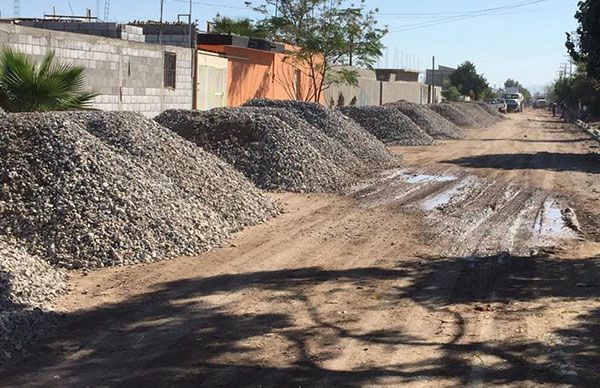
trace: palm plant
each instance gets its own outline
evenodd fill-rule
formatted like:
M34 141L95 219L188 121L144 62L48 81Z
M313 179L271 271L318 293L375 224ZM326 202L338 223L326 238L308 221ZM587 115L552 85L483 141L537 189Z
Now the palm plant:
M39 64L32 62L26 54L13 51L10 47L5 47L0 54L0 107L9 112L23 112L69 110L87 109L92 99L99 94L84 90L84 67L73 64L60 64L54 63L54 52L50 50Z

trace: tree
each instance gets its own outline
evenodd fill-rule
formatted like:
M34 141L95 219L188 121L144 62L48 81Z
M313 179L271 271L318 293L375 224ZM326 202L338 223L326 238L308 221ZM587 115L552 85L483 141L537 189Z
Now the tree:
M264 38L268 36L268 31L264 26L256 25L250 18L244 18L234 19L217 14L216 18L213 18L211 32L221 34L235 35L259 38Z
M463 95L473 95L476 100L479 100L483 91L489 88L487 80L481 75L477 74L476 69L473 63L467 61L458 66L456 70L450 75L449 79L451 85L456 87L459 92Z
M6 46L0 55L0 107L9 112L49 111L87 109L91 100L98 94L84 90L84 68L78 65L70 64L54 64L54 51L49 52L39 64L34 63L23 53L15 52Z
M455 86L451 85L447 89L442 91L442 95L446 100L451 101L458 101L460 96L460 92L459 91Z
M263 0L265 4L255 9L263 14L265 18L258 23L268 30L271 39L294 45L297 49L285 52L289 63L308 76L312 83L307 100L320 101L323 90L334 84L358 85L357 70L342 65L371 67L382 53L383 46L381 40L388 30L378 27L376 18L377 10L366 11L364 0L361 0L358 6L344 7L344 0ZM277 6L277 16L272 16L268 7Z
M565 44L570 55L575 62L583 68L585 73L593 80L600 82L600 2L597 0L586 0L578 2L578 10L575 16L579 23L575 37L567 33L567 40Z

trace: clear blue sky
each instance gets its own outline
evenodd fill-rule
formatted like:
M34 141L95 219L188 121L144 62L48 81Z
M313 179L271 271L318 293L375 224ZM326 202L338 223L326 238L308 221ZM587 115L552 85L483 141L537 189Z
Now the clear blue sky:
M387 48L385 57L380 61L381 65L425 68L430 66L432 54L436 56L436 64L454 66L466 60L474 62L479 72L484 73L491 85L501 85L506 78L514 78L527 86L540 87L554 79L561 63L567 62L564 49L565 31L573 31L576 27L574 16L577 0L366 0L367 7L380 9L380 23L388 25L390 32L384 42ZM159 19L160 0L111 0L110 19L119 21ZM256 16L246 9L243 0L194 0L193 13L201 27L217 13L234 17L251 17ZM21 17L41 17L45 13L51 13L54 5L58 13L71 14L68 0L21 0ZM165 0L165 20L175 20L178 13L188 13L188 0ZM87 7L95 13L98 2L103 13L104 0L70 0L74 14L82 14ZM3 17L13 16L12 0L1 0L0 8ZM261 0L252 0L256 4L260 4Z

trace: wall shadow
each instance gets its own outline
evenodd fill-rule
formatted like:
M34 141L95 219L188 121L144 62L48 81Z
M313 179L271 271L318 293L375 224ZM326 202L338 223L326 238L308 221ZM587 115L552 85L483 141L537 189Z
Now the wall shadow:
M508 170L535 169L553 171L575 171L595 174L600 172L600 156L595 153L579 154L569 153L541 152L537 152L532 154L525 153L509 154L488 154L473 156L463 157L451 160L445 160L443 163L455 164L463 167L476 168L488 168Z
M426 258L399 262L395 269L373 267L339 270L326 270L314 267L289 270L256 272L189 279L162 284L153 291L122 302L76 313L67 317L62 327L0 370L0 381L7 385L54 385L59 381L61 385L178 386L336 386L358 387L390 378L406 383L447 378L466 384L472 381L474 370L482 384L594 384L600 362L599 309L580 314L578 325L561 330L554 335L572 339L565 348L572 360L582 365L578 375L562 374L546 356L553 348L542 342L512 343L484 343L471 340L461 334L462 317L455 313L459 334L445 342L411 336L397 329L367 331L347 328L321 317L316 306L304 296L305 288L329 283L341 289L354 290L368 282L409 279L408 286L397 287L381 302L367 308L377 311L407 299L431 309L447 309L450 305L486 302L532 301L547 297L563 298L567 300L592 300L600 297L600 257L581 260L558 260L545 257L523 257L499 255L487 257ZM345 370L325 369L309 350L308 341L324 331L333 333L328 340L335 344L349 338L368 344L382 344L441 349L443 354L417 364L399 362L388 367L368 366ZM293 317L282 311L267 311L259 313L232 312L196 298L223 295L252 290L284 291L309 312L312 323L307 327L297 326ZM282 366L256 362L243 357L257 349L249 340L263 335L272 335L287 344L296 355L292 364ZM475 364L467 355L474 352L499 358L508 366L499 369Z

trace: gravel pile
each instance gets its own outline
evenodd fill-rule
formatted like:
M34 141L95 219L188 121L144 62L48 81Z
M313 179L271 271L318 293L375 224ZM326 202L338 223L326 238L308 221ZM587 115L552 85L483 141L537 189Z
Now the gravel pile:
M107 266L151 261L157 258L196 254L220 244L234 232L245 226L265 221L277 212L277 206L229 165L141 115L127 112L61 112L57 113L11 114L0 122L0 207L0 235L12 236L22 241L27 251L57 265L70 268Z
M329 138L298 118L281 109L241 107L242 108L219 108L208 111L171 110L164 112L155 119L161 124L229 163L259 187L268 190L292 191L296 192L333 191L340 189L353 180L350 174L345 170L344 160L350 166L360 165L360 161L350 153L338 164L325 152L335 148ZM289 115L285 122L281 119Z
M386 104L386 106L395 108L402 112L423 130L429 134L432 138L437 140L452 139L460 139L464 137L464 133L461 128L460 128L444 117L422 105L417 104L404 101L398 101L398 102Z
M457 109L467 116L471 118L477 123L477 127L485 127L490 126L498 122L497 117L493 116L486 111L478 105L474 103L468 102L459 102L455 103L450 103Z
M284 100L252 99L244 105L248 106L259 107L282 108L306 121L312 126L337 142L341 148L345 149L352 153L369 168L391 167L399 163L398 157L389 151L382 142L355 122L338 111L329 109L317 103L300 101Z
M496 108L484 102L478 101L479 102L475 102L475 104L482 108L487 112L498 119L499 120L504 120L505 118L503 114L499 112Z
M348 106L340 109L341 112L355 121L372 134L385 143L392 145L405 145L409 146L430 145L435 142L431 137L409 118L397 109L391 107L381 106Z
M476 128L480 126L478 122L468 114L458 109L454 106L449 103L441 103L439 104L433 104L427 105L427 109L428 108L444 117L456 125L462 128Z
M12 352L20 349L22 345L31 341L47 326L54 314L42 312L51 308L53 300L60 294L66 291L65 276L64 272L54 268L45 261L38 257L29 255L14 239L0 236L0 359L7 359Z

